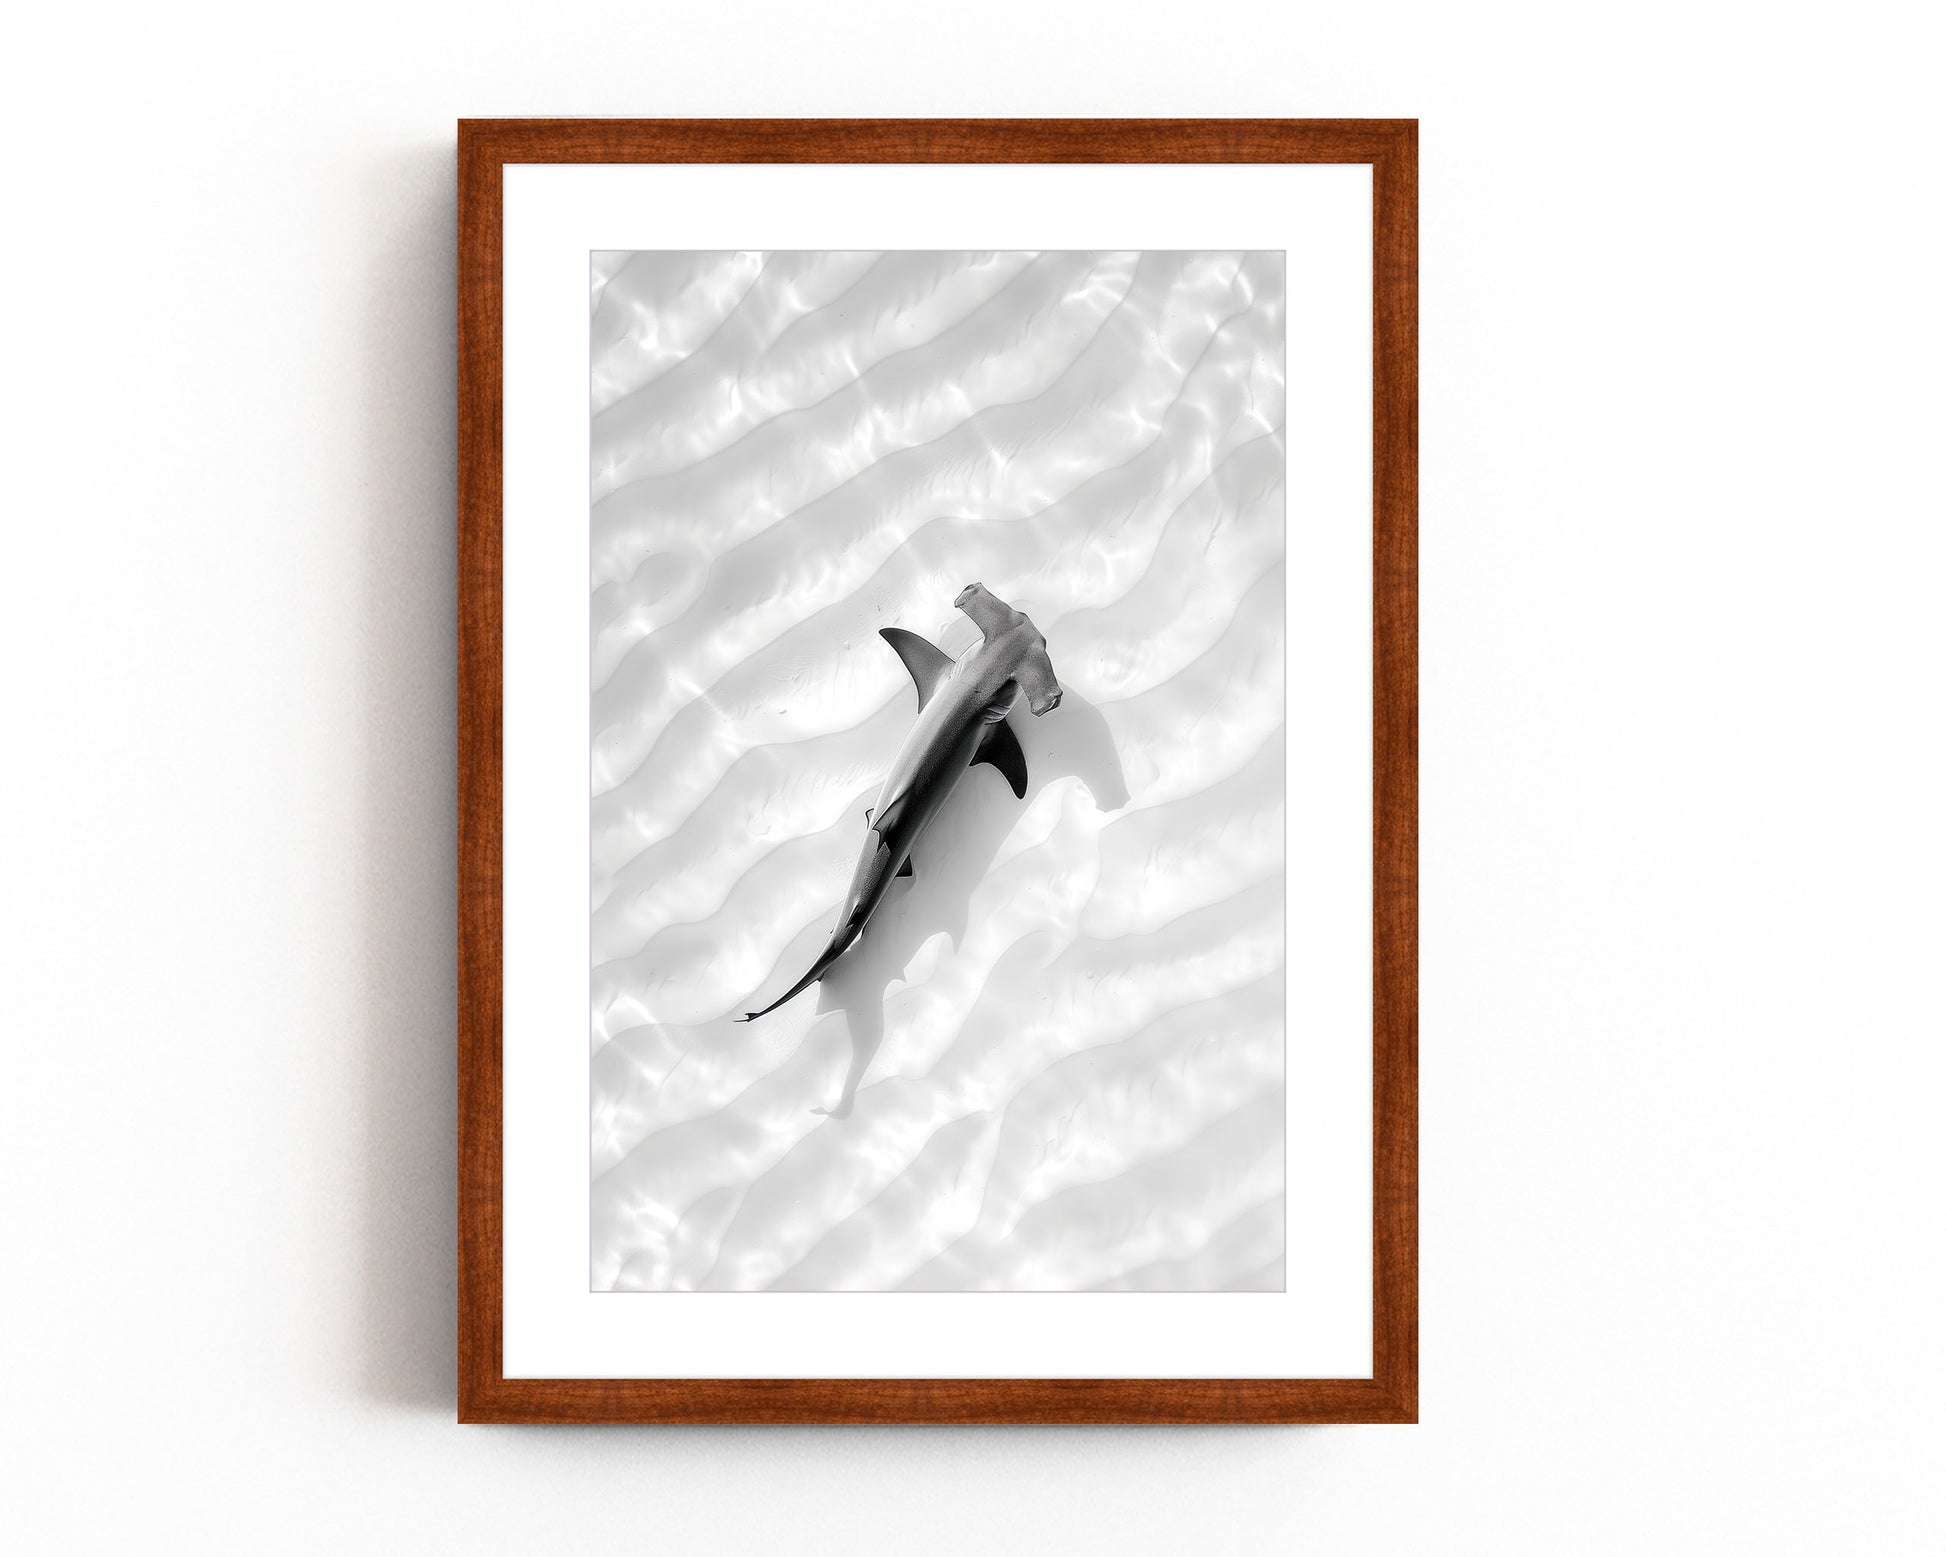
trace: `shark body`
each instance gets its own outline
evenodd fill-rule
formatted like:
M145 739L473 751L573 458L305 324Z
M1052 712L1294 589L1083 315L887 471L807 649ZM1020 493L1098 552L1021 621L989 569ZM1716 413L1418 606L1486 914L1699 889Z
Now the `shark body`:
M856 941L898 877L911 874L911 851L961 777L973 766L990 762L1006 777L1017 798L1025 795L1027 776L1024 755L1005 718L1023 695L1037 717L1059 705L1062 695L1043 638L1031 620L976 583L966 587L953 602L981 629L982 641L957 661L919 635L897 628L881 629L880 635L899 655L918 689L919 715L898 751L873 807L867 813L868 829L852 879L827 946L803 977L773 1003L738 1020L751 1021L786 1003L818 980Z

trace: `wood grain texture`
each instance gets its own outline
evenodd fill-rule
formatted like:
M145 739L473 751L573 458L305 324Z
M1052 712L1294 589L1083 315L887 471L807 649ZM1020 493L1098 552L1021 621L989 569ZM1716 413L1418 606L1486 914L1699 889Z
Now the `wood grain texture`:
M464 1422L1039 1423L1416 1422L1417 1416L1417 128L1414 120L465 120L458 127L459 760L458 1259L459 1419ZM501 725L502 169L506 164L616 162L1365 163L1373 167L1373 668L1373 1378L1352 1380L1110 1379L506 1379L502 1377Z
M501 159L461 127L458 162L458 948L458 1384L462 1419L484 1387L500 1384L502 1249L502 889L502 585L501 562L502 486Z

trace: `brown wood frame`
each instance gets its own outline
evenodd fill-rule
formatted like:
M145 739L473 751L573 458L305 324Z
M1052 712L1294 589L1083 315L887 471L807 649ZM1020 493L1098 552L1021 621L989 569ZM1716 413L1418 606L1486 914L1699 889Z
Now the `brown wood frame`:
M1005 120L465 120L458 127L458 1409L461 1422L694 1423L1414 1422L1417 1418L1417 120ZM502 763L502 166L511 163L660 163L664 162L1365 163L1373 167L1373 746L1373 1319L1372 1379L507 1379L502 1376Z

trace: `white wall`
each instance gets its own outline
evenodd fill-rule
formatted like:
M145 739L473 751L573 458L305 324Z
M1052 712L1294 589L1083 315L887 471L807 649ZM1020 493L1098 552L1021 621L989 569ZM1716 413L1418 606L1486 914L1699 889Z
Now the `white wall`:
M1396 1551L1939 1550L1942 1368L1939 634L1941 253L1936 62L1917 8L992 3L961 8L350 3L332 6L40 7L10 17L4 72L6 547L0 574L0 842L3 1521L20 1550L911 1550ZM1161 1431L498 1431L451 1426L453 118L460 115L833 113L1413 114L1424 117L1424 1424L1414 1429Z

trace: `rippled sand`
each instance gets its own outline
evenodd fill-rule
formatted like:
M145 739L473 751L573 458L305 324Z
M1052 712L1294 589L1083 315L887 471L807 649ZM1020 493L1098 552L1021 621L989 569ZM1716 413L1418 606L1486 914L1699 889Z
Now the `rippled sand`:
M592 1284L599 1290L1255 1288L1283 1287L1283 263L1278 253L597 253L592 263ZM876 629L902 625L958 654L978 637L950 601L975 579L1029 615L1045 633L1066 701L1043 719L1013 713L1031 779L1023 802L991 766L970 773L915 852L915 870L823 984L751 1025L731 1019L784 991L823 947L865 831L864 814L916 709L910 680Z

